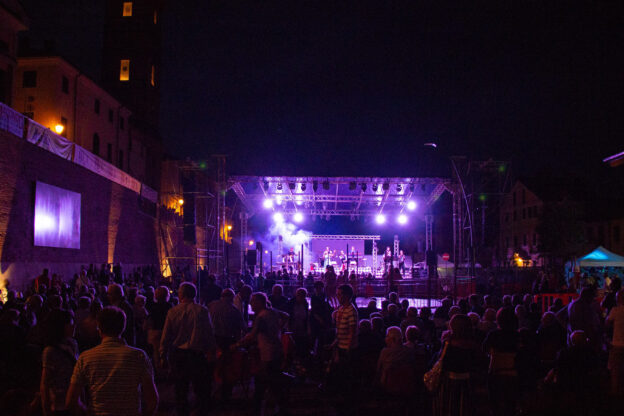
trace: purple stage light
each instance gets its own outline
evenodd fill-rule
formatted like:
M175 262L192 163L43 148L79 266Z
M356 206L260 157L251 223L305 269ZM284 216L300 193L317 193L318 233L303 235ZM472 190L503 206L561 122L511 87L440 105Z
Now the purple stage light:
M406 224L408 220L408 217L404 214L400 214L397 219L397 222L402 225Z
M303 221L304 217L302 213L300 212L296 212L293 217L293 220L297 223L301 223Z
M386 222L386 218L385 215L381 214L378 214L375 218L377 224L384 224Z
M416 209L417 207L417 203L415 201L411 200L407 203L407 208L412 211Z
M273 206L273 200L269 198L268 198L263 201L263 207L266 209L271 209Z
M284 222L284 217L282 213L280 212L276 212L273 216L273 220L277 223L280 223Z

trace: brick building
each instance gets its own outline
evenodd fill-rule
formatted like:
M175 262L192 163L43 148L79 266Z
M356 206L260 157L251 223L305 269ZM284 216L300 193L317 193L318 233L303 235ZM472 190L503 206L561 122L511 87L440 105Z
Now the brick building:
M12 104L12 87L15 70L17 65L18 33L27 29L27 19L24 11L19 1L15 0L0 0L0 102L10 105Z

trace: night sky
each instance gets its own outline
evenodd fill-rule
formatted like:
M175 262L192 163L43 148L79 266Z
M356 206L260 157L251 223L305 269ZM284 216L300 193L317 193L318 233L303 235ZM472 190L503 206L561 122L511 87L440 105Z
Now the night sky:
M230 172L253 174L419 175L416 165L423 162L422 143L435 140L444 154L463 154L477 158L512 159L515 174L530 174L545 168L581 171L598 168L603 157L624 149L624 106L623 95L624 15L621 1L581 7L569 2L524 2L531 6L510 7L507 2L480 2L446 7L421 5L413 1L364 2L360 1L292 1L280 2L253 1L185 2L185 6L170 7L165 25L166 52L163 73L162 129L172 153L203 157L215 152L228 154Z
M533 174L544 170L585 175L617 174L602 166L601 159L624 149L624 55L624 4L620 2L475 2L448 5L407 1L186 1L169 3L163 16L164 52L161 76L162 106L161 128L167 151L178 157L206 158L215 152L228 154L228 172L237 174L352 175L409 176L426 174L430 167L443 164L447 155L467 155L476 159L511 159L515 176ZM62 40L64 53L80 65L96 68L102 20L96 9L76 0L58 0L82 6L64 7L41 0L27 0L36 6L33 26L47 26L41 20L50 15L47 23ZM423 143L433 141L439 144L437 151L423 150ZM90 17L76 20L75 13Z

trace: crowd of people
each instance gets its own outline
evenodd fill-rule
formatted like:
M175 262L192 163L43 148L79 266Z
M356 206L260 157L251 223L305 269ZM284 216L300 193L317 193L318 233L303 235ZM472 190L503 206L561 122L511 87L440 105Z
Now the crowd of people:
M612 414L624 397L624 292L618 279L614 279L600 304L594 287L585 287L577 298L566 305L560 297L546 309L531 295L495 296L474 294L465 299L444 298L438 306L417 308L391 291L382 299L370 299L358 308L353 287L346 282L313 280L310 293L302 285L288 298L282 286L267 279L250 281L241 275L230 280L200 273L200 282L194 282L186 275L165 279L151 266L124 274L118 265L83 268L70 282L44 271L22 295L9 290L0 312L0 415L55 415L82 414L112 415L155 414L159 406L159 389L168 385L174 390L175 415L209 414L222 404L245 402L247 414L287 414L291 409L288 392L300 385L313 385L320 402L330 403L336 414L374 414L392 409L408 414L460 415L573 414ZM438 375L437 382L425 384L422 380Z

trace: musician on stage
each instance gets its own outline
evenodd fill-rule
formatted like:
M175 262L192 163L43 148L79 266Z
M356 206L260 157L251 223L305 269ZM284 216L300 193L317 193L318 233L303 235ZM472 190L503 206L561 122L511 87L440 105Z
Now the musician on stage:
M401 274L404 278L405 268L405 255L403 251L404 250L400 250L398 258L398 264L400 271Z
M347 259L345 254L343 250L341 250L339 257L338 255L339 261L339 263L341 270L345 270L346 268L346 263Z
M393 258L391 248L388 246L385 251L383 259L384 259L384 273L388 273L391 271L392 267L392 262Z
M325 251L323 253L322 266L325 267L329 266L331 264L329 263L330 257L331 252L329 248L330 247L326 247Z

